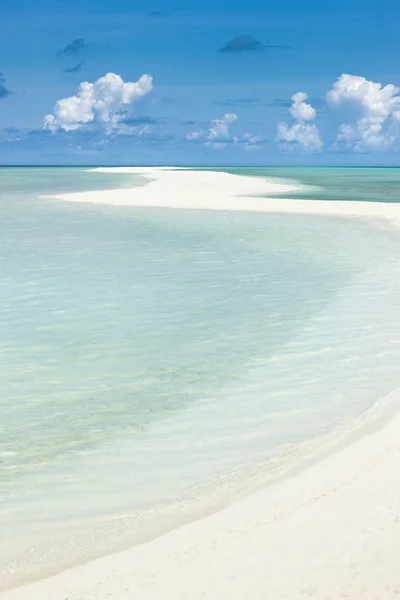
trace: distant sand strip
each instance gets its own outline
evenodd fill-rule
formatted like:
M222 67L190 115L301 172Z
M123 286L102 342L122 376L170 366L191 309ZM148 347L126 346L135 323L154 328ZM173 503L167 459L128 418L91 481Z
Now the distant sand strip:
M351 201L328 201L293 199L284 197L300 188L294 184L280 183L261 177L244 176L218 171L207 171L161 167L111 167L92 169L100 172L121 173L130 173L142 176L150 181L145 185L131 188L62 194L57 194L56 198L67 201L122 206L177 208L184 209L198 209L287 213L366 217L390 221L397 226L400 222L400 203L365 202ZM271 198L267 196L280 194L282 198Z

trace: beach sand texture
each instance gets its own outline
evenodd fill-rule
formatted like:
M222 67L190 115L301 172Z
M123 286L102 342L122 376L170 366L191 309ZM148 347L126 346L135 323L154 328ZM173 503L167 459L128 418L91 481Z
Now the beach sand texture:
M357 439L295 473L207 517L180 527L147 543L88 563L47 579L0 594L0 600L184 600L244 600L298 600L302 599L331 600L346 598L353 600L389 600L400 597L400 414L396 413ZM151 181L143 187L121 190L60 195L61 200L121 205L287 212L365 217L389 221L396 225L400 216L400 204L349 202L327 202L260 198L253 195L292 192L294 187L251 177L244 177L218 172L133 168L129 171L143 175Z
M400 597L400 416L398 415L381 429L363 437L347 447L275 485L202 520L186 525L148 543L92 562L59 575L0 595L0 600L106 600L213 599L292 600L310 598L321 600L344 598L355 600L390 600Z

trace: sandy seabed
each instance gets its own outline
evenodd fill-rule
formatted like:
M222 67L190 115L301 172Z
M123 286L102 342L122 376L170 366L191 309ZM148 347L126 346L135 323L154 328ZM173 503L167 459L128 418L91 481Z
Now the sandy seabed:
M0 594L0 600L296 600L311 598L317 600L390 600L400 598L400 415L397 411L392 417L364 435L295 473L207 517L182 526L151 541L88 563L43 580ZM243 210L365 217L387 221L396 227L400 218L400 204L290 200L254 196L280 193L289 194L295 187L258 178L214 172L149 168L121 168L120 172L127 171L149 178L149 184L129 189L60 195L61 200L119 205L226 210Z

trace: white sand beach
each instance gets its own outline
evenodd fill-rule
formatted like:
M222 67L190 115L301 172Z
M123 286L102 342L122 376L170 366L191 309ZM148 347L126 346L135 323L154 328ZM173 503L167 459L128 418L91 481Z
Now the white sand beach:
M91 562L53 577L0 595L0 600L110 600L209 599L294 600L308 598L319 600L346 598L353 600L390 600L400 597L400 414L381 428L312 466L207 518L188 524L150 542Z
M94 169L99 172L119 173L130 173L141 176L149 180L146 185L124 189L94 191L56 195L57 199L75 202L122 206L244 211L308 214L343 216L372 217L376 219L394 221L400 218L400 204L396 203L340 201L329 201L288 199L287 195L299 188L296 184L273 181L259 177L244 176L217 171L207 171L161 167L107 167ZM268 198L267 195L282 194L283 198Z
M362 435L328 455L277 482L209 516L180 527L146 543L90 562L52 577L0 594L0 600L201 600L300 600L304 598L319 600L391 600L400 596L400 416L398 412ZM289 193L296 188L254 177L245 177L219 172L141 168L120 169L150 178L148 185L127 189L58 195L59 200L117 205L224 210L243 210L366 217L397 223L400 216L400 204L356 202L324 202L255 197L262 194Z

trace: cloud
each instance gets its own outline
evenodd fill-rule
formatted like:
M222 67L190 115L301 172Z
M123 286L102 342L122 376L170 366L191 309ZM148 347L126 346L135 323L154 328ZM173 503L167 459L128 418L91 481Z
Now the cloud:
M71 57L75 58L80 57L86 55L89 49L89 44L87 44L84 38L79 38L74 40L63 48L58 51L57 54L60 57Z
M292 96L292 103L289 108L289 112L296 122L290 126L283 122L278 124L277 133L277 141L283 144L284 148L297 147L309 152L317 152L322 150L322 143L317 126L313 123L308 123L308 121L313 121L316 116L316 112L312 105L306 102L307 94L303 92L298 92Z
M164 125L165 121L158 120L148 116L131 116L121 113L118 119L117 125L113 129L109 134L108 137L111 137L110 134L117 135L134 136L138 137L145 136L149 137L154 135L161 136L160 132L155 133L153 126Z
M292 96L292 104L289 109L289 111L294 119L298 121L310 121L315 119L316 113L315 109L311 105L305 101L307 98L307 94L303 92L298 92Z
M63 72L68 73L73 73L77 72L81 70L84 64L84 62L81 62L69 68L64 69Z
M74 40L63 48L58 51L57 54L58 57L63 60L64 64L67 64L66 68L63 69L63 72L68 73L72 73L77 72L81 70L83 66L90 47L84 38L79 38Z
M104 154L105 161L109 159L111 152L113 156L132 156L132 150L136 147L138 151L145 150L167 150L175 140L173 135L150 131L149 126L138 126L128 135L113 134L105 136L103 131L99 128L80 129L68 132L61 130L55 135L45 129L25 131L9 128L0 131L0 147L4 156L17 157L15 162L19 163L23 155L29 156L31 161L32 156L46 156L48 161L57 163L57 157L74 156L81 153L86 154Z
M262 100L259 98L235 98L231 99L227 99L222 101L215 102L216 105L228 107L249 107L262 106Z
M277 140L286 144L290 144L294 143L309 152L316 152L322 150L322 143L320 138L319 131L315 124L310 124L296 123L290 127L285 123L280 123L278 126Z
M129 117L121 118L119 122L122 123L130 125L154 125L164 123L163 121L159 121L149 116L131 116L133 117Z
M206 130L202 129L197 131L192 131L186 135L186 139L191 142L198 142L202 143L206 146L217 149L223 149L229 144L233 144L242 145L245 150L250 150L260 146L260 144L264 139L260 136L255 135L246 132L242 138L231 134L230 127L238 120L238 116L234 113L227 113L219 118L213 119Z
M164 18L169 16L169 13L164 11L151 11L148 15L152 18Z
M325 118L324 128L328 146L334 150L361 153L400 150L400 87L390 84L385 85L369 80L362 76L343 73L334 83L326 95L326 99L318 98L307 102L307 96L303 91L293 95L289 110L294 122L290 125L283 123L278 124L277 141L288 147L300 147L308 151L319 151L323 148L319 130L314 122L317 112L329 117L329 121ZM285 101L277 100L274 105L283 106Z
M1 71L0 73L0 99L2 99L12 94L12 93L6 86L4 74Z
M243 137L242 143L243 143L244 150L248 152L250 151L259 150L263 148L263 144L265 141L263 137L259 135L254 135L251 133L245 133Z
M186 139L189 141L191 141L201 139L205 137L205 133L202 131L192 131L194 132L190 132L186 135Z
M277 107L290 108L292 102L291 100L287 100L280 98L275 98L277 99L273 99L271 103L268 104L269 107Z
M400 89L392 84L385 85L368 80L364 77L347 74L342 74L333 85L331 90L327 94L327 101L332 109L347 111L350 115L352 123L341 123L335 143L338 150L342 145L357 152L389 150L398 144L400 119Z
M330 108L327 102L324 98L317 97L309 98L309 104L311 104L317 113L323 114L331 112ZM290 99L275 98L269 103L266 106L270 108L290 108L292 105L292 100Z
M0 139L1 141L12 142L20 141L23 137L23 133L18 129L14 127L5 127L4 129L0 130Z
M226 143L236 138L232 138L230 132L230 127L239 117L233 113L227 113L220 118L213 119L208 129L206 130L193 131L187 134L186 139L189 141L197 141L201 140L206 146L210 146L216 148L221 148L225 147Z
M270 49L289 49L291 46L281 45L276 45L264 44L252 36L248 34L243 34L232 39L227 42L224 46L219 49L219 52L229 53L256 52L261 52Z
M207 142L214 143L230 139L230 133L229 129L232 124L239 119L237 115L233 113L227 113L221 118L214 119L211 124L211 126L206 137Z
M135 82L124 82L120 75L109 73L92 83L81 82L77 95L56 101L52 114L48 114L44 119L44 129L54 132L60 130L73 131L93 125L100 125L105 128L108 133L118 128L120 119L126 118L132 104L150 93L153 88L153 80L150 75L144 74Z

